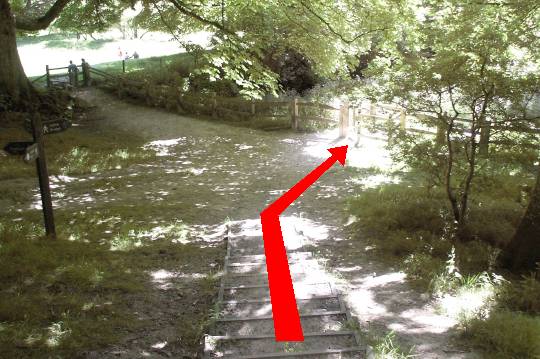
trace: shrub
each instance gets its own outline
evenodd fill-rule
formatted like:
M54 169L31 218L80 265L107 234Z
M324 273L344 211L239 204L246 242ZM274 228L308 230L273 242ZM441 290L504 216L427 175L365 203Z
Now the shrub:
M423 253L414 253L407 256L403 263L403 269L407 274L408 278L412 280L415 284L420 286L423 288L427 288L430 286L430 282L435 273L440 273L444 267L444 261L439 258L432 257L431 255Z
M496 193L488 197L485 195L478 198L472 203L468 221L464 233L464 237L469 240L479 240L500 247L504 246L511 238L515 230L524 211L524 207L517 200L516 194L516 200L506 197L501 192L498 196Z
M508 282L501 286L497 294L499 303L502 306L510 310L514 310L536 315L540 315L540 282L537 278L537 274L531 274L527 276L523 276L521 280L513 283Z
M434 234L442 234L445 226L445 219L447 211L442 201L442 196L440 192L428 194L423 188L408 187L402 184L383 185L378 189L370 189L365 191L359 196L349 201L348 208L349 212L359 218L359 225L363 228L380 234L395 230L403 230L408 232L425 231Z
M488 353L487 357L492 358L540 358L540 317L533 317L513 312L503 310L499 312L492 312L488 318L475 318L462 322L464 329L464 337L468 339L477 347Z

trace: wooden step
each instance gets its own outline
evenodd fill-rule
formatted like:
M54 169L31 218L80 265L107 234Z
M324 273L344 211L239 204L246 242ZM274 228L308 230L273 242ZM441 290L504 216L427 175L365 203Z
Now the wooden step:
M257 300L253 301L233 301L223 302L221 305L220 315L225 316L252 317L261 316L267 316L272 314L272 306L270 300ZM309 312L337 311L341 309L338 297L336 296L323 296L304 299L297 300L298 309L301 314Z
M240 318L228 317L216 320L212 335L225 336L267 335L274 335L274 323L271 315L265 315L261 316ZM346 313L339 311L321 311L319 312L304 313L300 315L302 327L305 332L317 332L340 331L346 327L347 319Z
M313 353L317 352L322 353L329 350L338 350L344 348L350 348L356 345L354 333L349 331L344 331L340 332L310 333L304 334L304 342L277 342L274 336L270 335L234 336L210 336L205 339L205 351L211 351L212 355L210 358L221 358L225 357L234 358L250 356L258 356L270 354L275 355L277 354L286 355L293 353L300 355L304 352L308 351Z
M237 300L256 299L269 298L270 294L269 287L265 284L261 285L244 286L232 287L223 287L223 300ZM322 282L324 283L302 284L304 283L297 284L293 284L296 299L307 299L313 296L328 295L334 294L332 286L328 283Z

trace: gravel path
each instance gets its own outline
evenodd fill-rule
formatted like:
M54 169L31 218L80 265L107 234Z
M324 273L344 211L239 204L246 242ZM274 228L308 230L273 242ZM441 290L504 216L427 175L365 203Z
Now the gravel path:
M326 148L347 144L354 145L354 140L336 140L337 133L303 134L288 132L264 132L210 121L193 119L120 101L103 92L93 91L81 94L83 98L97 105L104 119L100 125L104 129L117 128L136 133L147 140L147 146L158 150L158 156L153 163L100 174L109 178L124 176L124 185L112 191L94 191L91 184L100 176L86 176L84 181L71 181L57 184L64 195L54 201L57 207L80 206L82 202L97 207L120 203L131 203L138 205L159 201L183 207L178 216L189 216L201 225L217 225L227 219L239 223L258 222L259 212L286 190L329 156ZM312 251L318 253L319 261L326 274L343 294L353 315L363 328L384 331L394 330L401 343L415 346L415 354L422 358L467 358L475 355L455 349L452 344L452 327L456 324L450 318L437 314L426 298L413 290L404 281L404 275L379 263L366 252L364 242L349 240L345 227L344 200L367 184L382 179L370 174L369 167L387 164L388 160L381 152L381 144L375 141L361 140L362 147L349 151L346 168L335 165L282 215L282 220L288 224L284 237L297 236L310 243Z

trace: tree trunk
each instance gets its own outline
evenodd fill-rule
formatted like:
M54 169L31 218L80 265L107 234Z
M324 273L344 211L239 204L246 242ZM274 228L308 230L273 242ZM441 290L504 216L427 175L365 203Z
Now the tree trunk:
M532 194L529 205L513 238L505 250L502 257L502 265L507 268L515 272L524 272L536 269L536 263L540 262L540 171L539 171L535 187Z
M0 53L2 54L0 57L0 97L6 97L11 103L14 108L23 109L35 93L34 89L25 74L21 63L17 49L15 23L8 0L0 0Z

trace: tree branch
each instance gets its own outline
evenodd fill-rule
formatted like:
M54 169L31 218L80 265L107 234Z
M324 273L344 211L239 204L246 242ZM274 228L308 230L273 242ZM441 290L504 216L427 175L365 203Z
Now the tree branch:
M347 44L351 44L360 38L371 33L382 31L386 30L388 28L377 29L371 30L358 34L354 38L350 39L345 38L343 35L335 30L328 21L325 20L322 16L317 13L302 0L300 2L302 6L306 9L321 22L325 25L328 30L342 41Z
M238 35L233 31L225 27L225 26L218 22L204 18L187 7L181 1L177 0L169 0L175 7L179 11L183 14L196 20L202 23L216 28L227 34L232 36L238 39Z
M21 17L15 17L15 26L17 30L36 31L41 30L46 28L58 17L65 7L71 0L57 0L46 13L42 16L37 18Z

